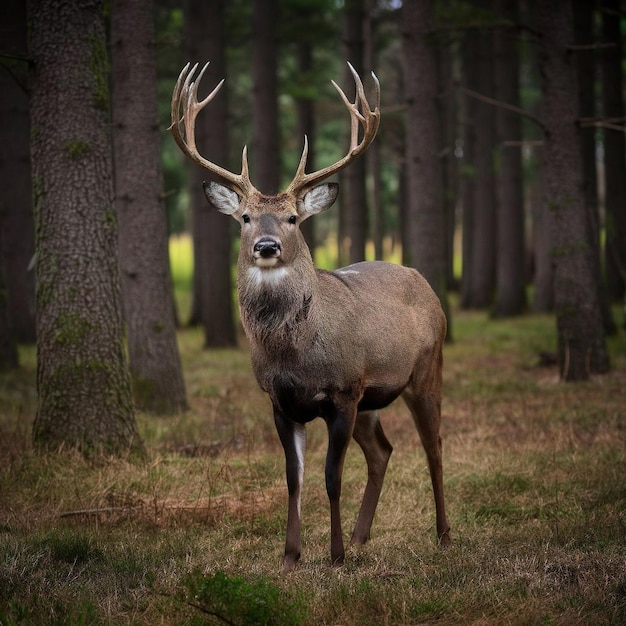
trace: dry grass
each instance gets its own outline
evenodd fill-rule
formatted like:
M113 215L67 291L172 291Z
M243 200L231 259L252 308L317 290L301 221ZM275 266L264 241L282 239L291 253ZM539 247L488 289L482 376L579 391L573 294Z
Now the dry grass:
M168 624L225 623L384 624L622 624L626 622L626 346L623 336L611 341L614 371L585 384L567 385L557 382L555 369L536 367L538 351L552 348L553 325L548 318L530 317L508 322L490 321L482 314L455 315L456 343L446 347L444 418L443 427L447 497L454 544L446 551L436 548L432 497L424 456L407 411L399 402L384 413L384 428L395 447L369 545L350 549L345 567L329 569L329 523L323 473L326 433L322 422L310 424L303 506L303 555L299 569L285 578L278 574L283 546L286 499L282 452L273 429L269 404L252 379L245 350L206 352L197 331L182 331L179 337L192 410L174 418L137 416L151 457L144 466L113 458L90 464L72 452L38 457L30 448L29 433L35 409L33 350L22 351L22 369L0 377L0 624ZM367 469L359 450L352 445L345 465L343 511L346 536L355 519ZM241 607L250 605L249 596L270 604L270 619L250 617ZM218 595L226 602L217 609L209 603Z

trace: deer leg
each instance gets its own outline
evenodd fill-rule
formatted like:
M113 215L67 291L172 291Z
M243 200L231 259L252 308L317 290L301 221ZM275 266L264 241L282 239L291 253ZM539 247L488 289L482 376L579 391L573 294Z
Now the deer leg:
M444 496L442 460L442 442L439 434L441 411L441 399L437 394L415 394L407 389L403 395L403 397L411 412L427 457L433 490L436 510L436 522L439 545L446 546L451 543L449 526L446 515Z
M343 565L345 558L345 553L342 532L340 509L340 502L342 474L346 451L354 429L356 412L354 408L350 413L338 412L326 419L329 438L325 469L326 487L330 505L331 529L331 561L333 566Z
M388 462L393 449L383 431L377 410L358 413L353 434L355 440L363 451L368 467L368 479L359 513L351 541L352 544L361 545L367 542L370 536L370 531L381 491Z
M300 556L301 549L300 536L301 514L301 492L304 470L304 456L306 444L306 431L304 425L291 421L275 409L274 414L275 424L284 450L286 465L286 476L288 491L288 511L285 550L282 567L282 571L285 573L293 570Z

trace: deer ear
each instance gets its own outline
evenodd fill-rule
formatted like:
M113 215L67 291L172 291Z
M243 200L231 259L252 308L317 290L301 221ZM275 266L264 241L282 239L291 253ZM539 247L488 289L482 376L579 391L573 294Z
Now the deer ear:
M240 202L240 198L234 191L223 185L213 182L203 182L203 188L205 195L209 202L213 205L222 213L233 216L239 210Z
M339 185L336 183L326 183L317 186L307 192L303 199L298 202L298 208L303 218L319 213L326 210L331 207L338 195Z

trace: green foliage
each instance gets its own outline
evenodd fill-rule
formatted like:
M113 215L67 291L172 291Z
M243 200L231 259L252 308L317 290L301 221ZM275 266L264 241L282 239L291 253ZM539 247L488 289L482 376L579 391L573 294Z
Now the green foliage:
M274 583L261 577L250 583L241 576L229 576L222 572L218 572L212 575L203 575L195 571L187 577L184 583L191 597L190 603L204 612L218 618L225 623L244 626L268 626L295 625L302 622L305 612L304 604L297 594L284 592Z

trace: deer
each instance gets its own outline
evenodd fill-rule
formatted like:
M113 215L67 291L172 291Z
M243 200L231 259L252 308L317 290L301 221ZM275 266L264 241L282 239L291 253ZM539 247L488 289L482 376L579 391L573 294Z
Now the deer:
M367 466L367 481L350 543L356 546L368 542L392 448L382 428L379 411L401 396L408 406L426 454L434 495L438 543L444 547L452 542L445 509L440 428L441 416L443 349L447 323L439 299L418 270L382 261L359 262L331 272L316 268L299 226L304 220L330 208L338 196L338 183L321 182L343 169L364 153L375 137L380 123L380 83L372 71L377 103L371 110L360 76L348 62L356 86L354 102L331 80L350 114L350 143L347 154L331 166L306 174L308 145L307 136L293 181L279 195L265 196L251 184L247 160L247 147L243 147L241 174L235 174L203 158L197 150L194 131L196 117L222 87L223 80L200 102L197 93L208 62L194 79L198 66L185 65L178 78L171 98L172 136L184 154L221 181L202 184L207 200L219 211L236 219L240 225L240 247L237 265L237 287L241 322L249 343L252 368L260 388L270 396L275 426L284 452L288 498L283 573L294 571L301 555L301 497L304 473L307 423L319 417L327 423L328 443L325 464L325 483L330 509L330 544L331 566L343 566L345 555L340 509L343 464L351 438L362 448Z

